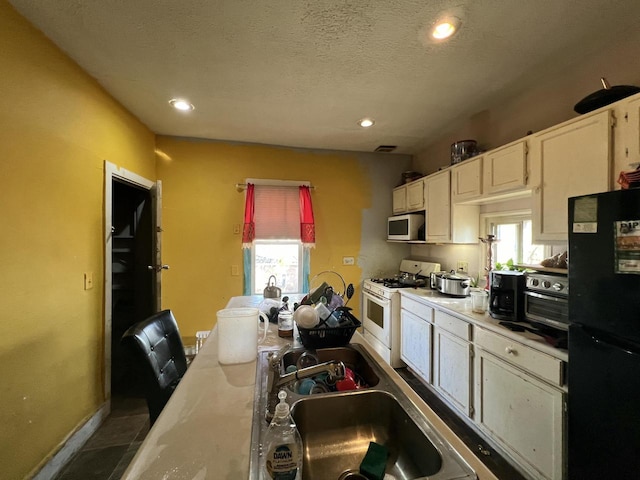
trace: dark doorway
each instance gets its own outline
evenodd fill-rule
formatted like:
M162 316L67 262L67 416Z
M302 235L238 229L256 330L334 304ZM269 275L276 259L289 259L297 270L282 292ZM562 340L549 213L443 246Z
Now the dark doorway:
M155 312L156 306L154 276L148 266L156 264L153 257L154 239L151 193L147 190L114 180L112 186L112 298L111 393L120 395L137 394L136 382L126 356L120 347L120 340L124 332L132 325L148 317Z

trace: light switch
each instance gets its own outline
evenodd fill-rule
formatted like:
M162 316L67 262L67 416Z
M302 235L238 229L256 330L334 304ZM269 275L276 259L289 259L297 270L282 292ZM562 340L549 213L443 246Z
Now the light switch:
M239 269L238 265L232 265L231 268L231 275L234 276L239 276Z
M236 234L240 234L241 232L241 225L239 224L234 224L233 229L233 233Z
M89 290L93 288L93 273L91 272L85 272L84 275L84 290Z

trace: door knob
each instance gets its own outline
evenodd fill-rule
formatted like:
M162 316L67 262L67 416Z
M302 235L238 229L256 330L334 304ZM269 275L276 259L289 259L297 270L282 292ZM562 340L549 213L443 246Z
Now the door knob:
M164 265L148 265L148 269L151 270L156 270L154 271L159 272L162 270L167 270L170 268L168 264L167 266L166 264Z

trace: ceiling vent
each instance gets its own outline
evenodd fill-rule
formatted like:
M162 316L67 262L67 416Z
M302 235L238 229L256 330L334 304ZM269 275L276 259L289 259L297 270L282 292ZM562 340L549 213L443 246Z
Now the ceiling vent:
M393 151L397 148L397 146L389 145L379 145L374 151L376 152L389 153Z

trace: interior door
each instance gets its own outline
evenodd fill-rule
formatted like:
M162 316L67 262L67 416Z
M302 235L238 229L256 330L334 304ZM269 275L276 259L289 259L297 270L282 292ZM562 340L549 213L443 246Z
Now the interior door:
M106 399L110 399L112 392L112 371L123 328L128 324L137 322L161 309L161 273L162 269L161 256L161 185L111 163L105 161L105 192L104 215L105 224L104 277L104 393ZM120 312L113 311L116 305L124 310ZM126 311L125 318L118 317L121 313ZM133 290L133 296L127 289Z

